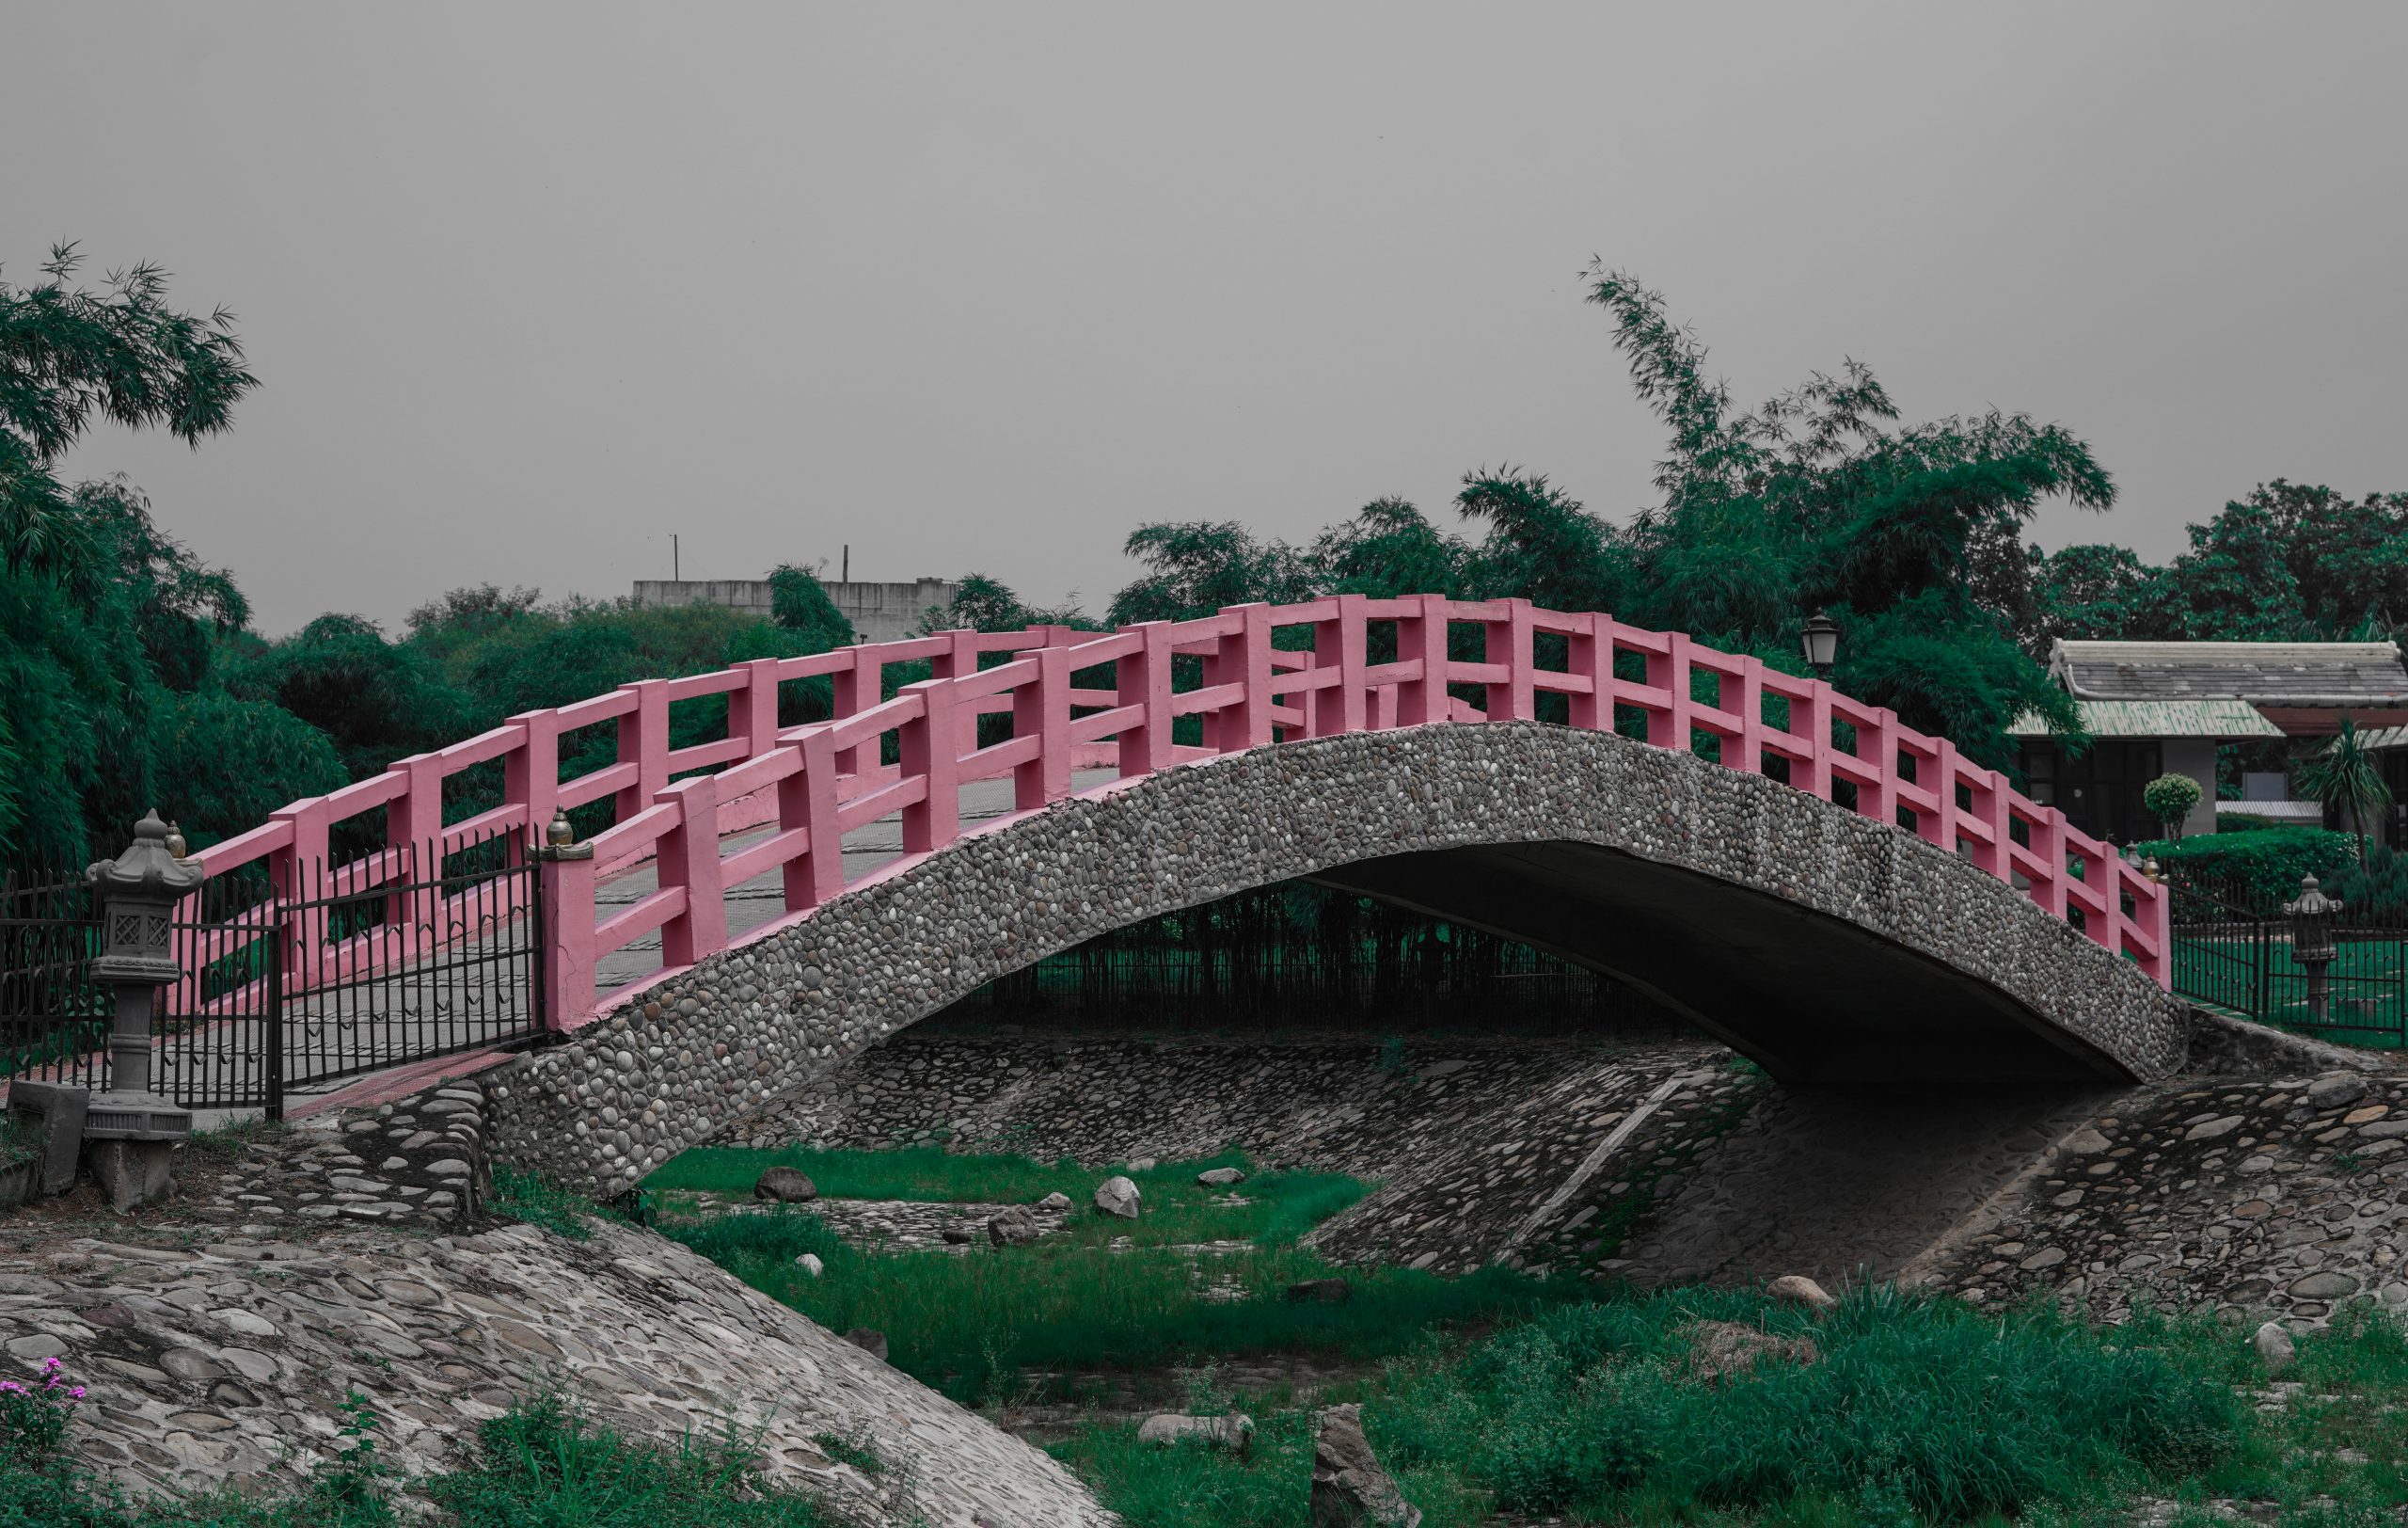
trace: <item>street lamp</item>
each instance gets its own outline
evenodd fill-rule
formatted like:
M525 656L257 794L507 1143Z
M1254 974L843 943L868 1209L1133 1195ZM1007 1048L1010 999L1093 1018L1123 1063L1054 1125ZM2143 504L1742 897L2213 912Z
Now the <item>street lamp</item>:
M1816 673L1819 677L1828 678L1830 670L1835 660L1841 628L1825 613L1819 611L1807 620L1803 628L1802 645L1805 661Z
M2321 1025L2327 1015L2329 977L2326 970L2337 955L2332 925L2342 910L2343 902L2325 897L2315 875L2303 877L2301 898L2285 904L2283 911L2291 922L2293 961L2306 972L2306 998L2311 1023Z

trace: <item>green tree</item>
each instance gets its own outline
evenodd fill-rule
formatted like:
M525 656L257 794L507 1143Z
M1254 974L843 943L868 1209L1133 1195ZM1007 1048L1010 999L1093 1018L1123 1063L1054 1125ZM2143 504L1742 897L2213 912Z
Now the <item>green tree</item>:
M1144 524L1128 537L1123 550L1148 570L1119 592L1110 605L1109 619L1116 625L1145 621L1189 619L1210 614L1224 606L1259 601L1288 603L1311 597L1315 582L1304 557L1285 541L1259 541L1239 521Z
M206 686L214 646L248 616L230 577L203 566L156 527L140 494L120 479L67 486L54 473L57 460L98 420L168 429L191 444L230 425L233 405L255 386L226 311L197 319L166 305L165 273L146 263L111 275L101 291L76 283L79 256L62 245L27 287L0 281L0 708L10 756L0 772L0 859L79 860L118 842L152 794L152 732L164 695Z
M806 649L813 652L825 651L855 643L858 635L813 573L794 564L780 564L768 575L773 603L772 621L779 627L804 634L816 645Z
M2364 866L2367 854L2367 835L2393 798L2383 778L2380 764L2357 734L2353 719L2343 716L2337 735L2312 755L2294 774L2295 785L2308 797L2337 811L2347 830L2355 835L2359 863Z

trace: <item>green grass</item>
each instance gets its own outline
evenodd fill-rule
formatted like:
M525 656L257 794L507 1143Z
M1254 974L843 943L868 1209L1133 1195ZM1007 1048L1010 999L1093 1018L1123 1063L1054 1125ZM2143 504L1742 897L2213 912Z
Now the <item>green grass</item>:
M459 1469L414 1480L396 1476L375 1451L377 1419L366 1401L354 1395L342 1456L294 1486L256 1497L227 1489L193 1497L134 1501L73 1463L71 1425L65 1448L25 1453L0 1427L0 1528L388 1528L426 1519L405 1497L429 1501L457 1528L832 1528L839 1521L810 1497L768 1486L752 1466L752 1440L732 1432L663 1445L629 1439L591 1422L557 1396L542 1396L483 1425Z
M535 1226L569 1240L583 1241L591 1238L590 1218L606 1213L591 1200L559 1187L536 1174L496 1163L493 1168L494 1193L485 1206L488 1213Z
M1298 1303L1282 1297L1289 1284L1339 1272L1314 1254L1285 1245L1202 1260L1155 1246L1116 1252L1091 1238L1111 1234L1111 1227L1090 1223L1084 1234L1003 1253L981 1247L966 1256L934 1250L885 1255L853 1249L807 1210L717 1217L698 1223L663 1222L662 1231L832 1331L868 1326L886 1334L895 1365L960 1400L989 1400L1018 1392L1028 1369L1149 1369L1219 1356L1291 1351L1370 1360L1402 1352L1425 1331L1468 1329L1526 1317L1581 1291L1499 1269L1451 1280L1404 1269L1344 1270L1357 1291L1346 1303ZM1243 1300L1206 1299L1198 1269L1234 1277L1245 1290ZM806 1250L824 1260L824 1276L814 1279L792 1264Z
M2325 1040L2370 1048L2400 1049L2408 1036L2408 965L2403 965L2403 947L2390 940L2353 941L2337 941L2337 957L2327 969L2331 976L2358 981L2337 981L2323 1024L2315 1023L2304 1001L2287 1003L2262 1017L2264 1022ZM2248 1002L2257 951L2249 942L2177 939L2175 990L2222 1001L2228 991L2235 1001ZM2304 971L2293 960L2289 942L2269 942L2264 955L2275 997L2305 996Z
M1467 1348L1432 1346L1392 1366L1366 1406L1366 1430L1434 1528L1485 1522L1491 1511L1568 1516L1573 1521L1906 1525L2083 1513L2151 1484L2210 1475L2242 1456L2253 1416L2234 1397L2222 1357L2241 1346L2228 1330L2213 1329L2218 1363L2201 1363L2198 1332L2182 1329L2178 1354L2161 1347L2178 1329L2149 1323L2103 1335L2047 1312L1988 1318L1958 1304L1877 1289L1856 1291L1825 1321L1751 1293L1691 1290L1559 1307ZM1135 1528L1306 1528L1310 1447L1303 1412L1267 1419L1245 1463L1198 1448L1140 1449L1127 1425L1093 1426L1054 1448ZM1813 1336L1824 1355L1816 1364L1768 1363L1713 1388L1687 1369L1689 1324L1704 1317Z
M1064 1240L1086 1246L1124 1236L1140 1245L1229 1238L1285 1243L1356 1202L1371 1186L1339 1174L1260 1171L1234 1150L1131 1173L1124 1165L1084 1169L1067 1159L1049 1166L1023 1156L948 1154L937 1147L870 1151L758 1151L707 1148L688 1152L658 1169L643 1185L663 1214L673 1218L696 1213L697 1195L749 1201L754 1181L768 1166L794 1166L811 1178L823 1198L958 1202L1032 1202L1058 1190L1073 1202L1069 1238L1048 1238L1049 1248ZM1115 1174L1130 1176L1139 1188L1145 1211L1137 1223L1104 1216L1092 1207L1095 1186ZM1244 1205L1223 1205L1230 1191L1198 1185L1198 1171L1233 1166L1250 1172L1235 1192Z

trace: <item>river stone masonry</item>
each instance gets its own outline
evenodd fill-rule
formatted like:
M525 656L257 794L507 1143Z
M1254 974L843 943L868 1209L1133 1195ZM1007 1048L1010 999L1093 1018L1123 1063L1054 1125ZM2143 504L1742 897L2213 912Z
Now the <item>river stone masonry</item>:
M248 1224L213 1242L77 1239L0 1257L0 1376L26 1379L54 1355L90 1391L68 1436L72 1450L131 1492L266 1485L305 1474L339 1455L345 1393L365 1394L379 1416L378 1450L388 1462L413 1474L452 1467L481 1424L532 1394L564 1390L594 1420L672 1447L689 1433L715 1437L733 1423L772 1481L820 1494L854 1522L940 1527L1099 1528L1114 1520L1059 1464L662 1237L596 1220L581 1244L516 1224L460 1235L428 1235L384 1224L280 1240L281 1226ZM892 1467L874 1478L831 1454L824 1437L866 1444Z
M1180 907L1380 855L1472 846L1567 840L1605 846L1763 893L1856 925L2004 992L2138 1077L2162 1076L2180 1062L2187 1029L2183 1006L2008 886L1916 837L1773 782L1613 735L1535 724L1418 727L1302 741L1197 762L1002 822L658 981L559 1048L520 1058L483 1076L497 1154L602 1197L619 1193L684 1148L731 1136L767 1105L991 979L1094 935Z
M2351 1070L2270 1078L2210 1077L2132 1092L2063 1136L2022 1183L1914 1264L1911 1276L1987 1307L2004 1307L2037 1290L2106 1319L2120 1319L2142 1301L2169 1312L2211 1309L2239 1319L2268 1313L2302 1325L2328 1318L2342 1301L2370 1298L2394 1311L2408 1311L2408 1075Z

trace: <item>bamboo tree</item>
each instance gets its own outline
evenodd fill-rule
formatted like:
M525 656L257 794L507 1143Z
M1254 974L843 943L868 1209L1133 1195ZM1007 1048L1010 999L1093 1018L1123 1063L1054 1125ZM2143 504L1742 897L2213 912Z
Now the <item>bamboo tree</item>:
M2368 822L2392 802L2392 794L2384 781L2379 763L2359 738L2353 718L2343 716L2338 733L2311 757L2297 774L2298 787L2311 798L2339 812L2356 838L2359 865L2366 864Z

